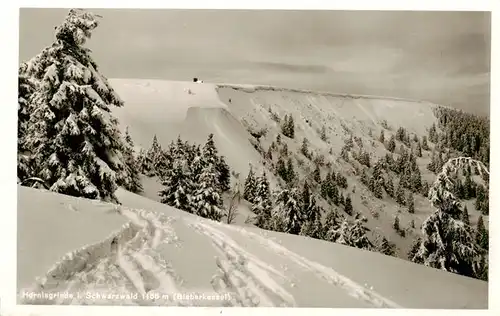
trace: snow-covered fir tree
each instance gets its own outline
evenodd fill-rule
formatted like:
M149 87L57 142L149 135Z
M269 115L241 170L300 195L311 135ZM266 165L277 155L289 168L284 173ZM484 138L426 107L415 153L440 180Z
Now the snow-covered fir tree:
M123 186L127 190L134 193L139 193L143 191L143 189L139 173L140 168L137 160L135 156L134 144L132 139L127 126L126 130L124 140L125 145L123 153L124 158L125 162L125 168L124 172L122 176L117 178L117 184Z
M110 114L112 106L123 107L123 102L115 92L103 75L99 73L97 65L90 55L90 50L83 46L99 23L95 14L71 8L68 15L60 26L56 27L55 42L25 64L25 74L39 83L31 98L33 109L26 130L25 145L30 154L28 159L32 168L32 175L42 179L52 191L74 196L118 202L115 195L117 175L123 172L124 166L122 153L124 146L117 120Z
M24 137L30 117L31 112L33 111L32 104L32 97L35 91L36 87L36 82L32 77L28 76L26 72L27 64L22 64L19 69L18 80L18 147L18 152L25 152L24 143Z
M257 183L254 170L252 165L250 165L249 172L245 180L243 198L248 201L248 202L253 203L256 195Z
M166 154L163 150L161 145L159 144L158 139L156 135L154 135L151 147L150 148L147 153L148 158L151 160L151 172L149 176L157 176L161 181L165 175L170 164L167 158Z
M270 185L265 172L263 172L261 176L257 178L256 183L255 196L253 200L252 211L256 215L254 223L256 226L264 229L268 228L270 223L272 207L272 198L271 194Z
M158 194L161 198L161 203L163 203L181 210L189 212L193 212L192 203L192 195L194 192L194 185L191 181L191 174L188 161L181 159L174 160L173 167L167 170L162 182L163 188Z
M296 188L292 188L290 189L284 189L279 192L275 198L276 206L272 215L273 219L273 230L293 234L298 234L304 221L304 216L301 208L300 197Z
M433 123L433 124L429 130L429 135L428 140L433 143L437 143L438 139L438 134L437 129L435 123Z
M422 157L422 147L419 141L418 140L416 144L416 148L415 150L416 154L418 157Z
M323 237L323 226L318 216L314 221L309 220L307 221L303 224L299 233L299 235L318 239L322 239Z
M297 175L296 174L294 169L294 165L291 156L289 159L288 157L286 168L286 177L285 181L288 183L292 183L296 178Z
M415 213L415 205L414 198L412 192L409 192L407 200L408 210L408 212L412 214Z
M282 134L289 138L291 138L293 139L295 135L294 130L295 132L294 120L292 115L290 115L286 114L284 118L282 125L281 123L281 128Z
M353 215L353 208L351 199L350 195L348 195L345 200L344 210L347 214L352 215Z
M383 198L383 194L384 180L382 177L382 170L384 166L383 162L384 161L380 160L375 164L373 171L372 176L370 180L371 191L373 192L375 197L379 199Z
M304 221L316 222L316 219L321 216L321 207L317 204L316 197L312 194L308 183L305 180L303 187L301 196L301 200L304 217Z
M327 128L323 125L320 131L320 139L325 142L328 140L326 129Z
M400 205L404 206L406 202L405 196L405 192L402 181L400 180L397 187L395 195L396 202Z
M400 223L399 216L396 216L394 220L393 225L392 225L394 230L398 232L400 231Z
M221 219L224 214L222 207L223 207L221 192L218 183L218 177L215 165L211 163L204 167L199 178L192 200L193 212L199 216L217 221Z
M376 247L378 252L382 253L389 256L395 256L396 252L396 248L395 244L390 242L385 236L381 236L383 237L378 241L378 243Z
M321 207L317 203L315 195L310 195L307 203L304 201L302 201L303 205L303 212L305 221L303 225L299 234L313 238L321 238L322 236L323 226L321 222L321 217L322 211Z
M410 171L410 177L409 181L410 183L409 185L410 189L414 192L419 192L422 188L422 180L420 171L418 167L415 169L412 170L414 171Z
M203 147L203 150L202 150L204 158L206 164L213 164L215 167L217 164L218 151L216 147L214 138L214 134L210 133L212 134L209 134L206 142Z
M152 161L150 157L148 156L147 151L142 148L141 148L137 156L137 162L140 173L141 173L148 176L153 176L154 174L153 168L152 165Z
M480 247L486 250L488 250L489 246L489 236L488 232L485 227L484 222L483 216L481 214L480 216L477 223L476 233L475 236L476 242Z
M21 182L28 178L32 174L31 169L29 166L29 154L25 145L25 135L30 117L30 113L34 110L31 108L32 96L36 88L36 82L26 74L27 65L23 64L19 69L18 86L18 134L18 161L17 176L19 181Z
M394 186L393 180L392 176L388 175L385 181L385 182L384 186L385 190L389 196L393 198L395 197Z
M204 159L201 147L199 145L195 147L194 153L194 157L191 161L190 167L191 173L191 180L194 184L198 184L199 183L199 179L205 166Z
M231 172L230 168L227 163L224 156L218 156L218 158L216 164L216 168L218 173L219 179L219 184L222 191L222 192L226 192L230 189L231 179Z
M387 145L387 150L393 153L394 153L394 152L396 148L396 144L394 135L391 135L391 136Z
M368 230L363 224L363 220L361 218L357 218L352 222L345 218L337 229L331 229L328 235L331 239L331 241L341 244L361 249L370 250L374 249L374 245L372 243L368 238L366 234Z
M457 198L452 192L454 184L451 175L469 165L474 165L478 167L481 173L489 173L483 163L467 157L457 157L445 163L429 191L429 198L436 210L422 225L422 237L417 242L409 254L409 259L414 262L470 277L477 277L481 258L481 251L471 227L460 220L460 204Z

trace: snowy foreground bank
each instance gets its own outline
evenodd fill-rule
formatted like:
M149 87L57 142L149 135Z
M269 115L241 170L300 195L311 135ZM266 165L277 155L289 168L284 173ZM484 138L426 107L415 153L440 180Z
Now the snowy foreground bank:
M122 206L75 198L23 187L19 187L18 230L18 303L24 304L154 305L207 306L261 306L361 308L387 307L392 308L487 308L488 283L437 270L379 254L300 236L264 231L256 228L232 226L203 219L122 190L117 193Z

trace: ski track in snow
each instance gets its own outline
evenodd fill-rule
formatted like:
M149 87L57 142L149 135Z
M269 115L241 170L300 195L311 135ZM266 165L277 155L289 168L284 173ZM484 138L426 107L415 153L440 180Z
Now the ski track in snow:
M156 249L163 243L178 243L178 239L170 223L173 219L157 212L116 207L113 209L131 221L120 232L98 244L86 246L67 255L31 288L35 291L75 293L73 298L40 299L23 303L35 304L132 305L171 305L186 306L194 304L184 301L174 301L171 295L161 297L163 294L180 293L184 291L182 279ZM333 269L307 259L271 240L258 234L237 227L204 220L186 217L181 219L195 231L208 237L218 254L213 263L216 271L210 282L214 290L223 295L231 292L231 300L222 302L226 306L234 306L297 307L294 296L286 289L294 286L294 281L283 273L282 268L278 269L246 250L218 227L223 227L238 232L245 238L256 241L274 253L292 262L305 271L313 273L326 282L341 289L354 298L375 307L401 308L400 306L370 289L360 285L337 272ZM87 293L113 294L112 298L102 298L88 297ZM150 296L153 292L159 294L161 298L156 301ZM136 297L125 297L133 292Z
M331 284L339 287L345 290L350 296L368 303L375 307L386 308L402 308L401 306L370 289L368 289L344 276L329 267L324 266L318 263L305 258L277 243L256 233L250 232L242 228L238 228L233 226L228 226L226 227L245 235L251 239L255 240L277 253L285 257L290 259L303 268L317 274Z
M189 224L193 228L211 239L215 247L221 256L215 259L219 272L212 278L212 285L215 290L220 293L231 292L233 300L232 305L247 307L257 306L272 307L276 306L283 307L296 307L294 297L275 281L271 276L272 275L284 281L288 281L286 276L271 266L245 250L227 235L208 224L201 221Z
M130 220L129 225L124 229L114 236L98 244L86 246L65 256L62 261L55 265L45 277L39 278L34 286L29 291L51 293L73 293L73 298L62 298L58 297L54 299L44 298L23 302L30 304L45 304L122 305L126 304L139 305L177 305L182 306L187 304L179 301L174 303L171 295L161 296L165 294L178 293L181 289L182 280L174 272L167 261L154 249L164 243L177 243L177 237L170 224L172 219L154 212L116 207L113 210L118 212ZM105 298L87 297L88 293L114 296ZM157 293L160 297L159 301L154 301L150 294ZM136 294L136 297L126 297L131 294Z

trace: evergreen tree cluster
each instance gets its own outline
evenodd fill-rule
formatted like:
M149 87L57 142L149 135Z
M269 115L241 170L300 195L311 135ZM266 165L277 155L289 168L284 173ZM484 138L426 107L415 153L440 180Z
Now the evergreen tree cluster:
M252 203L252 210L255 214L253 221L256 226L264 229L306 236L319 239L323 239L355 247L372 250L376 249L366 236L367 228L362 225L366 220L356 218L352 221L342 218L333 210L329 213L324 224L321 220L322 209L318 204L317 198L311 189L311 185L308 181L304 181L301 189L293 188L287 188L279 190L272 197L265 171L258 178L251 166L245 181L244 195L245 199ZM322 191L329 187L332 192L338 192L336 181L342 177L332 172L327 174L326 179L322 183ZM344 204L344 211L351 216L353 211L350 195L344 200L340 194L336 200L337 204Z
M55 28L55 42L30 60L21 64L19 71L18 134L19 138L18 159L18 175L20 183L29 178L38 178L52 191L68 195L119 203L114 193L119 185L127 183L127 171L133 168L126 157L126 145L118 128L118 121L111 114L112 107L120 107L124 104L103 75L98 71L98 67L90 54L90 50L84 47L92 32L99 25L98 16L83 10L71 9L62 24Z
M435 150L437 149L433 150L431 156L431 160L427 166L427 169L432 172L436 173L440 172L441 169L445 162L445 158L443 158L443 154L441 150Z
M400 193L407 189L415 193L421 193L423 190L423 185L421 173L417 163L417 157L411 152L404 148L402 148L401 153L395 161L391 153L387 153L384 159L377 161L377 170L374 170L373 182L380 178L381 172L380 170L385 170L388 174L385 183L385 189L388 195L394 198ZM394 192L394 186L392 178L389 173L390 170L399 176L398 186ZM383 181L379 179L379 183L383 183ZM382 194L378 193L378 197Z
M292 115L286 114L281 124L281 130L283 135L289 138L293 139L295 136L295 127L294 120Z
M365 150L361 149L359 151L354 157L360 164L365 166L369 168L371 167L371 161L369 153Z
M411 261L466 276L483 279L487 279L487 252L486 247L487 237L481 217L479 221L476 234L470 225L468 212L466 208L462 210L459 200L453 192L455 187L454 176L461 170L467 170L474 167L480 168L481 172L488 173L486 167L478 161L468 158L461 157L452 159L446 162L429 191L429 198L436 210L422 225L422 237L417 240L408 255Z
M163 189L158 193L163 203L196 215L218 221L224 216L222 194L230 189L230 169L225 160L224 156L219 155L214 139L211 133L203 147L182 140L179 136L176 142L171 142L166 150L162 150L155 135L151 148L146 155L151 158L151 164L149 170L153 170L162 182Z
M373 192L374 196L379 199L383 198L383 189L385 185L385 181L382 173L385 166L385 162L381 159L382 160L378 160L373 169L372 175L370 179L368 181L368 187L371 192Z
M288 157L288 158L285 163L285 160L281 157L279 157L277 161L276 167L276 171L277 175L281 178L288 184L292 184L296 179L297 175L296 175L292 157Z
M475 115L460 110L444 107L436 107L435 114L438 119L438 126L443 132L442 140L445 146L461 152L466 156L471 157L482 162L487 166L489 165L490 147L490 122L489 118ZM437 143L439 139L437 130L434 125L429 132L429 138L432 142ZM433 137L431 138L431 133Z
M484 215L489 215L489 192L483 185L479 184L476 187L476 195L475 193L476 198L475 205L475 209L479 211Z
M325 142L327 142L328 138L327 136L326 127L323 125L321 128L320 132L319 130L320 139Z
M410 136L409 132L403 127L399 127L397 130L395 138L399 141L404 144L408 147L411 147Z
M340 172L336 174L335 170L330 172L328 172L323 180L319 182L320 184L320 189L321 195L325 200L330 201L335 205L339 205L344 204L344 201L341 189L347 189L347 180Z
M310 151L309 150L309 140L307 138L303 138L303 141L300 150L301 154L305 156L306 157L311 160L312 159L312 155Z
M394 153L396 148L395 136L393 135L392 134L386 146L386 148L389 152Z
M379 241L376 247L377 247L377 251L383 254L390 256L395 256L396 254L396 245L388 240L385 236L381 236L383 237L379 238Z
M367 235L368 229L363 223L367 220L358 216L352 220L347 219L339 220L337 217L333 220L327 221L328 226L324 230L324 239L333 242L349 246L372 251L374 250L378 250L376 246L370 241Z
M352 135L350 137L345 139L344 142L344 144L341 149L341 157L344 161L348 162L349 160L349 152L353 149L354 145L354 141Z

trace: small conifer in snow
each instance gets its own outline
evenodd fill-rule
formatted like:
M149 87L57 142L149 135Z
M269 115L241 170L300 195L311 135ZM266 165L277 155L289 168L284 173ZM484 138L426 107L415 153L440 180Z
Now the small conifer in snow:
M254 170L253 172L253 167L251 164L250 167L249 172L245 180L244 187L244 191L243 198L249 202L252 203L254 202L257 185Z
M394 220L393 225L394 231L395 229L398 233L400 229L400 221L398 216L396 216Z
M347 214L352 215L353 215L353 208L351 199L350 195L348 195L345 200L345 203L344 210Z
M118 185L122 185L127 190L134 193L140 193L143 189L141 181L139 175L139 166L137 160L135 156L134 148L134 144L132 139L129 133L128 126L125 133L125 147L123 152L125 161L125 169L123 175L117 183Z
M272 200L269 181L268 181L265 171L261 176L257 178L256 185L255 196L252 207L252 211L256 216L254 224L258 227L263 228L267 228L270 222L272 207Z
M348 219L344 219L337 230L333 229L329 234L333 241L340 244L366 250L372 250L374 247L370 240L368 238L366 234L368 230L363 224L362 219L357 218L351 223Z
M25 135L32 110L31 105L32 100L31 99L36 87L35 81L25 74L26 63L19 68L18 89L18 159L17 176L19 181L21 182L30 177L32 173L32 171L29 165L29 154L25 144Z
M400 205L404 206L406 202L405 196L405 192L403 186L403 185L400 180L400 183L399 181L398 185L395 198L396 198L396 202Z
M293 189L285 189L280 191L277 195L275 200L277 205L273 214L274 222L275 220L273 230L293 234L298 234L304 221L304 215L300 204L300 200L299 195L296 189L292 188Z
M148 176L153 176L154 174L152 166L152 161L148 155L146 150L145 150L141 148L138 154L137 158L137 162L140 173L141 173Z
M396 248L395 244L390 242L384 235L377 246L377 251L386 255L391 256L395 256Z
M194 213L199 216L217 221L221 219L224 214L222 207L223 207L222 198L218 183L217 184L218 179L214 164L210 164L203 169L196 187L192 200L192 205Z
M163 179L162 184L164 187L158 194L161 198L161 203L163 203L181 210L189 212L193 212L192 205L192 196L194 189L194 185L191 181L191 175L187 161L178 159L174 162L172 168L168 169Z
M395 138L394 135L391 135L391 136L388 143L387 148L387 150L393 153L394 153L394 152L396 148Z
M488 250L489 246L489 239L488 232L485 227L483 217L481 214L478 220L477 226L475 240L476 238L476 243L482 248L486 250Z
M411 191L408 195L407 203L408 205L408 212L412 214L415 213L415 209L413 193L412 195Z
M224 156L218 156L216 167L218 173L219 179L219 184L222 191L223 192L230 190L231 176L230 168L226 162Z

